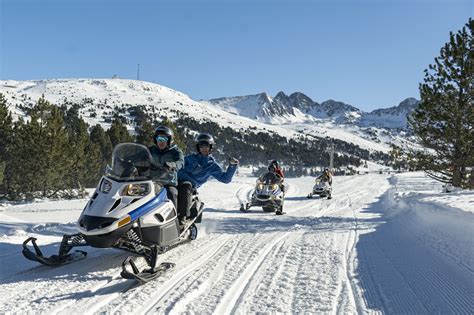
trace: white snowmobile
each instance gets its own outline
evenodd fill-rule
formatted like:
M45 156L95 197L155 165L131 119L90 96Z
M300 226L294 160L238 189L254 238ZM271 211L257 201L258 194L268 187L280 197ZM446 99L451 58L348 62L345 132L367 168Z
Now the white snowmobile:
M331 199L332 188L328 181L323 181L319 178L315 178L315 183L313 187L312 192L308 194L307 198L311 198L315 195L317 195L322 198L326 197L329 199Z
M86 252L77 250L70 253L71 248L82 246L90 246L100 248L118 248L142 256L150 267L140 272L131 256L126 258L122 264L122 277L137 280L144 283L157 277L173 267L173 263L162 263L157 265L157 256L178 245L195 239L197 235L197 228L195 224L201 222L203 204L195 193L193 197L191 212L193 219L189 219L186 224L180 226L177 217L177 212L173 204L167 197L167 190L158 183L151 180L150 173L152 166L152 158L148 148L142 145L133 143L125 143L115 146L112 157L112 167L108 167L106 174L102 177L93 195L86 205L77 223L78 234L64 235L59 250L59 254L45 258L36 243L36 238L30 237L23 244L23 253L26 258L49 266L59 266L80 260L86 257ZM34 251L27 246L31 241Z
M256 186L252 195L250 202L242 203L240 209L241 212L246 212L253 206L261 206L264 212L275 212L276 215L280 215L284 214L283 209L284 197L284 193L280 186L282 182L282 178L273 172L266 172L257 179Z

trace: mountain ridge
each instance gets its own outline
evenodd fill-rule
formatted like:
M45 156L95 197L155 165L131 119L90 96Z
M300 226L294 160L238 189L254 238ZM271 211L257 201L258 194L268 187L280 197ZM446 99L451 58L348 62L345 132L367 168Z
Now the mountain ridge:
M407 98L403 100L397 105L387 108L376 109L369 112L365 112L354 106L343 102L330 99L320 103L313 100L308 96L301 92L295 92L289 95L285 94L283 91L279 91L273 99L266 93L256 94L252 96L262 95L266 95L268 100L266 103L255 103L251 104L251 95L240 96L227 98L223 97L206 101L225 110L250 118L263 121L271 122L273 118L289 116L308 115L320 119L331 119L338 124L344 124L351 123L366 127L373 126L390 129L403 129L407 130L407 123L406 116L412 112L416 107L419 101L412 97ZM253 111L240 111L238 106L234 106L234 101L237 97L240 100L245 99L247 108L253 108ZM307 117L307 121L311 121L311 117ZM225 102L225 106L221 105Z
M320 105L302 93L296 92L288 96L282 92L274 98L266 93L218 99L219 107L207 101L195 101L183 93L161 85L143 81L115 79L80 78L82 79L57 79L24 81L6 80L0 81L0 92L5 95L15 118L25 117L24 107L32 106L43 94L48 101L58 105L66 105L75 102L81 104L80 115L91 125L100 124L106 129L110 124L111 117L118 112L126 118L133 120L128 111L129 107L142 106L156 117L166 117L172 120L177 119L184 114L200 121L215 121L224 128L230 127L236 130L253 130L257 132L274 133L289 139L310 137L339 139L357 145L366 150L388 152L390 148L390 141L405 141L397 135L389 135L381 129L368 128L349 124L339 125L327 119L321 119L304 113L312 110L321 109ZM253 119L248 117L252 115L262 118ZM128 126L129 130L134 131L133 125Z

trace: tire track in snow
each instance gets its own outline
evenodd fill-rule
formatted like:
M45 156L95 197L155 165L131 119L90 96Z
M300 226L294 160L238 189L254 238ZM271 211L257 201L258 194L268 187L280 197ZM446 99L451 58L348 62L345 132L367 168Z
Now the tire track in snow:
M112 298L108 298L107 303L102 303L100 310L96 309L102 313L131 312L136 312L135 308L131 309L127 309L130 305L129 300L138 300L142 301L143 308L150 304L157 297L153 295L162 290L162 286L168 287L168 291L173 290L173 284L176 284L180 280L176 278L190 273L197 268L194 264L196 262L196 258L200 261L211 258L209 256L209 251L216 247L221 248L227 241L228 237L221 235L221 236L207 241L203 244L194 244L199 247L193 254L192 258L189 258L183 263L187 264L185 268L177 272L177 268L155 280L143 285L137 285L135 289L123 292L120 292ZM187 253L189 253L189 246L181 246L176 249L169 252L169 255L164 258L166 260L172 260L173 258L181 257ZM177 266L178 268L182 265L178 262ZM193 242L186 244L190 246ZM129 282L135 283L133 280Z
M291 313L290 307L292 298L291 293L294 283L294 255L294 247L297 245L295 240L301 238L302 233L298 232L287 235L284 241L274 246L269 254L250 281L244 295L241 295L241 302L236 308L235 313L239 313L243 314L260 312L261 313L273 312L284 313Z
M164 297L170 292L191 274L196 270L200 268L213 258L217 254L221 251L221 249L225 246L227 242L227 238L222 241L216 246L210 250L207 254L196 260L187 268L176 273L162 286L159 294L154 296L151 301L150 301L137 311L137 313L146 313L153 309L155 305L159 304L163 297Z
M186 291L192 291L192 287L186 286L183 299L179 296L174 298L181 300L176 302L171 302L177 305L176 309L181 312L208 313L214 312L219 302L229 289L242 274L249 264L259 257L262 248L263 248L274 239L274 233L265 233L253 235L245 234L232 236L236 239L226 257L216 264L211 266L205 266L211 269L203 274L206 280L200 278L200 281L209 281L203 285L207 285L207 290L201 291L196 295L188 296ZM165 307L156 308L154 312L167 312L172 310ZM176 295L183 294L179 290ZM186 306L182 304L186 302Z
M249 285L249 281L254 274L255 274L265 258L266 258L270 251L272 249L287 236L291 232L287 232L282 235L263 248L262 251L256 259L246 268L242 274L233 284L227 291L228 292L224 295L214 311L214 313L219 314L230 314L234 312L237 306Z
M44 266L40 267L40 279L37 273L30 273L32 278L37 280L18 280L20 284L14 282L15 290L8 290L9 285L5 285L2 289L11 294L7 295L2 293L2 299L9 301L2 306L14 305L15 312L23 312L22 304L24 303L24 297L28 296L28 304L23 306L28 310L38 312L49 312L57 308L62 308L64 304L68 304L72 300L81 295L80 290L89 290L89 288L100 287L118 272L118 268L111 266L119 258L125 258L124 253L114 250L105 255L93 257L87 264L75 263L55 268L51 268ZM92 268L96 267L100 271L91 271L91 265L92 263ZM92 253L98 254L96 250ZM104 278L108 280L99 279Z
M174 296L167 300L162 299L163 303L167 303L162 307L166 313L173 313L180 314L186 312L189 305L201 295L202 295L215 283L219 282L224 276L223 271L228 264L232 262L232 257L234 257L240 243L236 240L232 240L229 244L230 250L222 250L221 256L216 256L214 264L209 264L203 268L201 272L193 275L187 279L189 283L183 283L179 291L175 292Z
M333 311L338 314L357 313L363 313L359 307L355 297L351 273L352 271L353 250L355 245L357 236L355 232L350 232L346 237L346 243L345 248L343 254L343 262L341 266L340 275L340 284L338 290L337 299L334 300L335 303Z

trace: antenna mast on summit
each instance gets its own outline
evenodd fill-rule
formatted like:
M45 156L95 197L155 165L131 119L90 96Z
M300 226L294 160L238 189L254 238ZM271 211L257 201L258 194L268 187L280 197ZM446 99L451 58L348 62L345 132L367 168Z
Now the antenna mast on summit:
M139 78L140 72L140 64L138 64L137 71L137 80L139 80L140 76Z

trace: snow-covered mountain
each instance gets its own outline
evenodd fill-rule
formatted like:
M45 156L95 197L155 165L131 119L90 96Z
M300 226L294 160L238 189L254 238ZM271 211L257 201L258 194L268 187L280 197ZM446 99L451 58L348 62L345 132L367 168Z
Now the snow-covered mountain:
M34 104L43 94L46 100L58 105L70 103L76 103L81 104L80 113L85 120L91 125L100 124L108 128L107 118L111 117L118 111L124 112L123 116L128 116L126 109L135 106L143 106L149 111L159 117L165 116L172 119L180 115L185 115L201 121L212 120L222 125L237 129L242 128L247 129L251 127L256 130L265 131L270 126L242 116L237 116L203 102L194 101L188 96L175 90L156 84L142 81L119 79L57 79L53 80L25 81L0 81L0 93L4 94L12 112L16 117L25 115L22 106L28 106ZM291 137L296 133L278 126L272 126L272 131L283 136ZM134 126L130 126L131 131Z
M6 80L0 82L0 93L4 94L15 117L24 116L24 106L32 106L43 94L47 100L58 105L72 103L81 103L80 114L90 125L101 124L107 129L111 118L118 111L130 119L127 109L133 106L142 106L157 117L166 117L173 119L184 115L200 121L211 121L223 126L239 130L243 129L257 132L274 133L287 138L303 138L308 137L333 138L352 143L370 151L389 152L389 143L404 141L398 134L391 134L381 127L385 127L383 121L395 121L389 117L400 117L401 110L391 109L375 111L367 114L350 105L330 100L320 104L314 101L303 93L294 93L289 96L282 92L278 93L274 98L265 93L247 96L227 97L205 101L195 101L185 94L157 84L142 81L118 79L57 79L53 80L23 81ZM410 108L413 102L405 104L403 109ZM128 127L133 130L133 126Z
M364 114L359 121L359 124L363 126L372 126L388 128L394 128L405 129L407 125L407 116L416 108L419 103L419 101L414 98L408 98L404 100L397 106L392 107L384 109L377 109L369 113Z
M407 125L407 120L406 116L414 110L419 101L413 98L407 98L398 105L387 109L379 109L369 112L365 112L349 104L333 100L328 100L321 103L315 102L311 98L300 92L296 92L288 96L284 92L280 91L273 99L265 93L255 95L212 99L207 102L224 110L257 120L275 124L288 123L299 121L315 122L313 118L328 120L340 125L347 124L358 125L364 127L370 126L391 129L406 129Z

